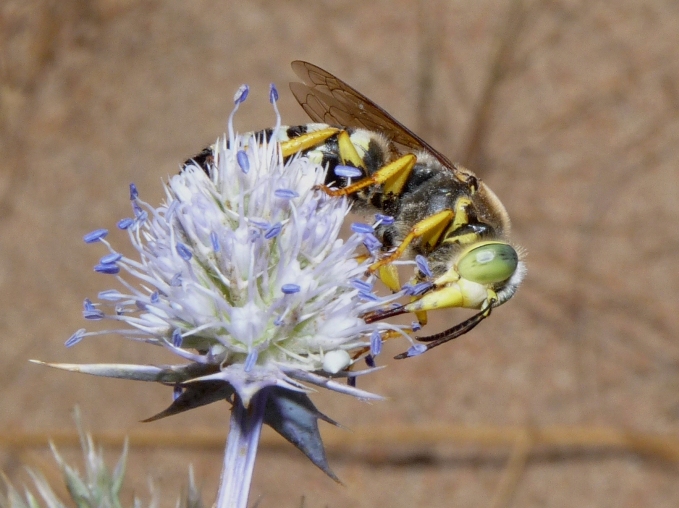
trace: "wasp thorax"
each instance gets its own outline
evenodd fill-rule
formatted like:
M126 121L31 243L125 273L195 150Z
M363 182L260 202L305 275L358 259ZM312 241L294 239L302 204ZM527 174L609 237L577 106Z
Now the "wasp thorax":
M463 278L481 284L492 284L502 282L510 278L516 270L519 262L517 252L511 245L501 242L488 242L472 248L463 254L457 265L459 275Z

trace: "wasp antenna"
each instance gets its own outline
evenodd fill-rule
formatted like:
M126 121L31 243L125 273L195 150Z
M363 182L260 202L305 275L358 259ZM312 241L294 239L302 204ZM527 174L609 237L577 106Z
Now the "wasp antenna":
M467 333L477 326L481 321L490 316L495 300L491 299L484 308L474 315L456 326L444 331L433 335L421 337L416 337L416 340L423 342L428 342L425 349L414 354L407 351L394 357L396 359L402 359L421 354L422 353Z
M407 313L407 312L402 304L392 309L384 311L369 313L361 318L368 324L378 321L386 319Z

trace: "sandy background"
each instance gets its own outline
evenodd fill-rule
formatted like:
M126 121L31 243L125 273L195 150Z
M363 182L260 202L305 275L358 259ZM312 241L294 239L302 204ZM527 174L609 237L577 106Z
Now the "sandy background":
M347 80L452 158L472 167L500 196L513 218L513 238L528 251L529 276L517 296L477 330L429 355L403 362L387 361L388 368L360 385L391 398L374 405L320 393L314 399L321 410L351 428L381 430L399 424L508 428L559 425L614 428L676 437L679 430L679 198L679 4L674 1L442 1L223 1L5 0L0 3L0 341L0 428L5 433L72 430L70 408L79 403L89 427L95 431L174 430L180 437L202 430L224 437L229 417L225 405L217 404L154 424L137 423L170 403L170 389L63 373L27 364L29 358L69 362L166 362L155 348L133 347L115 337L95 339L67 351L62 344L82 323L82 299L110 286L108 279L91 271L102 250L82 244L82 234L129 216L128 183L134 181L147 202L158 203L162 179L176 172L179 163L223 132L237 85L250 83L251 97L237 116L241 132L272 125L274 118L266 97L269 81L279 84L283 120L291 125L308 121L287 90L291 59L307 59ZM399 443L339 450L329 460L346 487L335 485L291 447L261 450L251 498L262 507L309 507L544 507L678 507L679 483L675 463L649 455L613 451L600 447L534 450L515 472L513 495L497 494L507 481L508 447L471 445L418 447L399 454ZM213 501L221 460L217 449L138 449L131 454L126 500L135 493L147 499L150 476L169 507L186 479L187 464L193 463L207 504ZM48 455L29 447L0 448L0 468L19 483L25 479L22 463L54 470ZM122 246L123 234L112 236Z

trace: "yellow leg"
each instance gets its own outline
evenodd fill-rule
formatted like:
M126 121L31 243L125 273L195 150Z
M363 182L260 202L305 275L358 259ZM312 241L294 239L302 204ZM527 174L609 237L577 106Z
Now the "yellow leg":
M403 338L402 334L396 331L392 330L389 330L382 332L381 337L383 342L392 339L399 338ZM352 360L356 360L369 351L370 351L370 347L363 347L358 350L353 352L351 356ZM348 368L348 370L352 370L353 365Z
M405 251L413 240L420 238L429 245L435 245L443 232L453 220L455 214L450 210L445 210L436 214L426 218L415 224L394 252L369 267L369 272L373 273L385 265L391 263L400 257Z
M473 206L471 200L467 198L459 198L455 205L455 218L454 220L446 232L442 243L453 243L461 245L467 245L479 240L479 234L472 232L460 232L463 227L469 224L469 218L468 209Z
M382 333L382 341L384 342L391 339L402 338L403 336L402 334L396 331L392 330L389 330Z
M419 323L421 326L425 326L427 324L428 320L427 312L425 311L416 311L414 313L417 318Z
M337 189L331 189L326 186L318 186L328 195L334 197L349 195L353 194L369 186L384 184L384 192L398 195L416 162L416 157L411 154L407 154L386 165L371 175L352 184L346 187Z
M402 170L396 171L389 175L385 175L384 181L379 183L383 183L383 192L388 195L400 196L413 168L417 161L415 156L409 153L410 157L405 156L397 160L404 160L404 165ZM380 173L379 169L376 173Z
M327 128L316 131L310 132L280 143L280 145L283 157L288 157L299 152L312 148L321 144L330 137L338 132L341 129L333 128Z
M342 130L338 136L338 149L342 164L350 164L357 168L366 169L363 161L359 155L354 145L351 141L349 134L346 130Z
M370 258L370 255L368 254L360 254L355 257L355 258L359 264Z
M351 359L355 361L356 360L360 358L363 354L367 353L370 349L369 347L363 347L358 350L353 352L351 356ZM348 370L353 370L353 365L350 365Z
M461 278L458 283L445 286L435 289L423 295L418 299L409 303L403 307L405 311L417 313L419 312L437 310L447 308L468 308L477 309L481 308L488 302L497 301L497 296L495 292L478 284L468 282Z
M469 219L467 211L468 207L472 206L471 200L467 198L459 198L455 204L455 218L452 224L450 229L453 231L465 225L469 224Z
M377 274L379 279L393 292L397 292L401 290L398 271L396 266L392 264L381 266Z

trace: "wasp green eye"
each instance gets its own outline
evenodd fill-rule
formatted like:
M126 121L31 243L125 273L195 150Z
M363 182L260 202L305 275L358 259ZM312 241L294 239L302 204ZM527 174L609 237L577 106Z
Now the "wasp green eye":
M481 284L489 284L501 282L510 278L514 273L518 264L518 255L515 249L506 243L492 242L473 248L464 254L458 263L458 273L463 278Z

